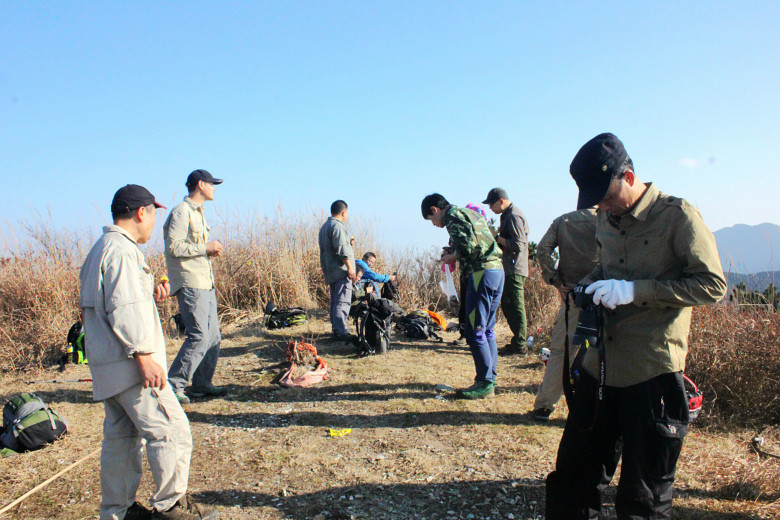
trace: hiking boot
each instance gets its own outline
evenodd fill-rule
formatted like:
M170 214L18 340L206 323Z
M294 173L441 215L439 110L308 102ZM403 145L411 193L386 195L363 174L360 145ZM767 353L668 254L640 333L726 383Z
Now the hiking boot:
M191 396L196 398L205 396L210 397L221 397L227 395L227 390L221 387L218 387L212 384L202 387L190 387L189 393Z
M151 518L154 520L216 520L219 516L217 511L202 505L195 502L189 494L187 494L174 504L169 510L161 512L156 510Z
M484 380L476 383L470 387L462 390L458 392L459 397L466 399L478 399L490 397L495 397L494 383L490 381Z
M348 333L337 333L333 332L331 336L331 339L335 341L349 341L352 339L352 335Z
M174 393L179 403L182 405L190 404L192 402L191 401L187 395L185 394L183 390L179 390L181 391L175 391Z
M148 520L152 519L152 511L148 509L138 502L136 501L127 509L123 520Z
M528 351L527 347L523 346L519 347L511 344L508 344L498 350L498 355L503 357L507 356L516 355L527 355Z
M540 422L545 422L549 421L551 413L554 411L549 408L540 408L533 410L532 415L534 420Z
M461 337L458 338L453 340L452 340L451 344L454 345L465 345L466 343L465 338Z

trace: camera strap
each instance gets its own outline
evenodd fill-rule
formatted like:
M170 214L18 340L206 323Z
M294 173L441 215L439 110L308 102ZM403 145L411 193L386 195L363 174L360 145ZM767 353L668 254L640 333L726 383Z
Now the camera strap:
M603 311L599 307L597 316L598 338L599 382L593 416L590 422L586 427L582 424L588 424L578 418L574 401L574 388L576 374L572 375L570 370L569 337L569 315L570 305L568 295L565 299L565 313L564 315L566 332L564 342L564 360L562 378L564 393L568 408L574 424L583 431L591 430L595 425L598 415L599 406L604 397L603 391L606 381L605 345L603 339Z

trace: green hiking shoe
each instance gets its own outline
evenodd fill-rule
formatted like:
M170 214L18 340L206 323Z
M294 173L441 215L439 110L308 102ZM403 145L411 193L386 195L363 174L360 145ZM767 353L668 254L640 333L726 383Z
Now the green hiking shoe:
M459 391L459 397L466 399L479 399L493 397L495 396L495 386L493 382L484 380L476 383L470 387Z
M190 404L190 400L188 396L183 392L185 391L177 391L173 393L181 405L185 405Z

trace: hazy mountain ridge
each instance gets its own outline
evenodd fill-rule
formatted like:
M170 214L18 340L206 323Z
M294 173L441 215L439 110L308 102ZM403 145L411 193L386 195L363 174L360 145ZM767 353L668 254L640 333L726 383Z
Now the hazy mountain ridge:
M740 224L718 230L714 232L722 266L725 272L738 276L748 276L745 280L739 279L736 283L744 280L746 284L750 281L765 280L767 284L772 280L772 276L777 279L777 270L780 266L780 226L770 223L763 223L755 226Z

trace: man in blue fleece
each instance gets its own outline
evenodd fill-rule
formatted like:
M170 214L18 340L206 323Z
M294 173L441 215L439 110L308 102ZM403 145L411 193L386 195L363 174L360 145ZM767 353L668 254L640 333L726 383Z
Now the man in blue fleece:
M381 275L373 271L372 268L376 261L376 255L372 252L366 252L361 260L355 260L357 270L362 269L363 273L361 281L368 281L373 285L375 293L379 294L379 288L378 283L385 283L389 281L393 281L397 278L394 274L388 275Z

